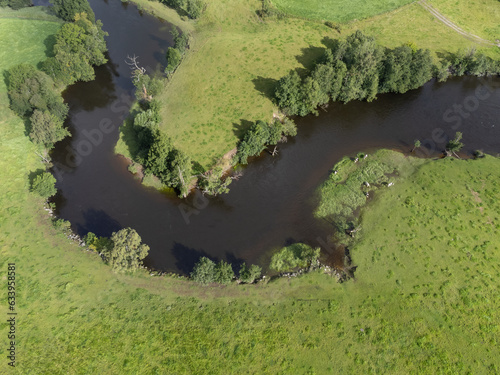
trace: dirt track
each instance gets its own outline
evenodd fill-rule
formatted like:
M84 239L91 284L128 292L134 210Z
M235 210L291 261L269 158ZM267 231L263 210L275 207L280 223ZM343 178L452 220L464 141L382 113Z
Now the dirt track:
M446 25L458 33L471 40L478 43L492 46L496 45L500 47L500 45L490 41L482 38L476 35L469 33L465 31L455 24L448 19L436 9L425 0L419 0L419 4L427 10L434 16Z

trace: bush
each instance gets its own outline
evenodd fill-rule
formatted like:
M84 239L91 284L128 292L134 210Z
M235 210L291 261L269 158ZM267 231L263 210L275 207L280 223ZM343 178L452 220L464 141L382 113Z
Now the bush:
M314 249L307 245L301 243L297 243L283 248L278 253L274 254L271 260L270 267L272 269L279 272L283 272L290 271L298 267L303 268L308 267L315 263L319 257L320 253L320 248Z
M33 181L31 190L39 195L44 198L47 199L53 196L58 192L55 186L56 180L53 175L48 172L44 172L36 177Z
M222 260L215 267L215 280L217 283L224 284L230 284L234 277L234 273L230 264Z
M241 265L241 266L239 274L239 278L241 282L250 284L252 283L261 276L261 271L262 271L261 267L256 265L251 265L249 268L245 263Z
M201 284L205 285L210 283L215 282L215 273L216 273L215 269L216 265L213 261L206 257L201 257L199 261L195 265L191 275L192 280Z
M167 53L167 60L168 64L166 68L165 67L165 72L166 74L170 74L174 72L180 63L182 58L182 55L180 51L176 48L169 47Z

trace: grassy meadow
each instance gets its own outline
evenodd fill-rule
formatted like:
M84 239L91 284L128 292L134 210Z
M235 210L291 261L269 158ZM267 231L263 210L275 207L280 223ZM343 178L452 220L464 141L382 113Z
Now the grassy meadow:
M396 9L413 1L411 0L373 0L369 1L357 0L352 0L347 2L343 0L272 0L272 3L280 10L290 15L303 18L322 21L349 22L347 21L358 20L370 17Z
M500 5L498 0L464 0L460 1L446 0L430 0L429 3L453 22L466 31L493 42L500 40Z
M345 21L341 26L341 34L319 22L293 18L261 20L256 13L262 3L257 0L211 0L201 18L195 22L176 20L176 24L188 25L192 28L191 49L161 95L163 124L162 129L173 139L175 146L187 152L193 160L209 168L214 162L236 146L240 137L249 126L251 121L262 120L269 121L278 109L271 100L277 80L293 69L307 68L323 53L326 39L344 37L358 29L377 38L380 44L389 47L394 47L412 40L419 47L430 49L435 57L442 56L447 52L472 47L474 43L453 31L436 19L418 3L412 3L389 12L359 21L354 21L344 11ZM173 20L171 10L155 2L139 0L139 4L145 8L149 4L154 7L155 14ZM362 8L371 9L369 14L377 14L388 10L381 5L390 3L382 1L371 1ZM492 57L500 57L499 49L476 46ZM480 4L470 3L471 11L480 12ZM496 18L492 15L489 23L496 23ZM471 28L476 29L477 23L471 21ZM402 4L398 3L393 3L392 8ZM372 7L379 5L378 11ZM125 149L123 143L118 148Z

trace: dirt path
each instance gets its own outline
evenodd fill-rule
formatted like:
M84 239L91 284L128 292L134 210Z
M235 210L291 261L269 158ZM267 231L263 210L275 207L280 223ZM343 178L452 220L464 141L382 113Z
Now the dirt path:
M465 31L455 24L448 19L442 14L428 3L427 0L419 0L419 4L427 10L434 16L446 25L458 33L471 40L478 43L491 46L495 46L495 45L500 47L500 45L490 41L482 38L476 35L469 33Z

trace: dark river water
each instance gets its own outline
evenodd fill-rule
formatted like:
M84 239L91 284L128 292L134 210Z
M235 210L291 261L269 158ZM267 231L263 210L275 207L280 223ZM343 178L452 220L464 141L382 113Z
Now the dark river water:
M70 221L74 229L82 236L89 231L106 236L124 227L134 227L151 249L145 264L158 270L188 273L201 255L236 262L243 261L267 265L270 250L297 241L323 247L334 261L340 261L343 255L325 247L325 243L334 230L329 223L313 218L313 212L318 200L314 191L326 179L334 164L343 156L382 147L408 151L416 138L423 140L422 156L438 156L443 149L447 138L462 130L467 152L479 149L492 153L500 152L500 82L499 78L479 79L470 77L450 80L445 83L430 82L422 88L403 95L381 95L374 103L333 104L319 115L297 119L298 136L279 147L279 155L275 157L265 154L246 167L241 178L231 184L231 193L215 198L204 198L198 193L183 200L143 187L127 170L126 160L114 154L119 126L127 115L133 96L130 70L125 61L128 55L137 55L141 64L151 72L165 65L165 51L171 45L170 24L138 11L135 5L122 3L118 0L89 0L97 19L101 19L108 33L109 63L96 69L96 81L73 85L63 94L70 107L70 118L68 124L73 136L57 145L53 155L59 193L56 199L59 216Z

